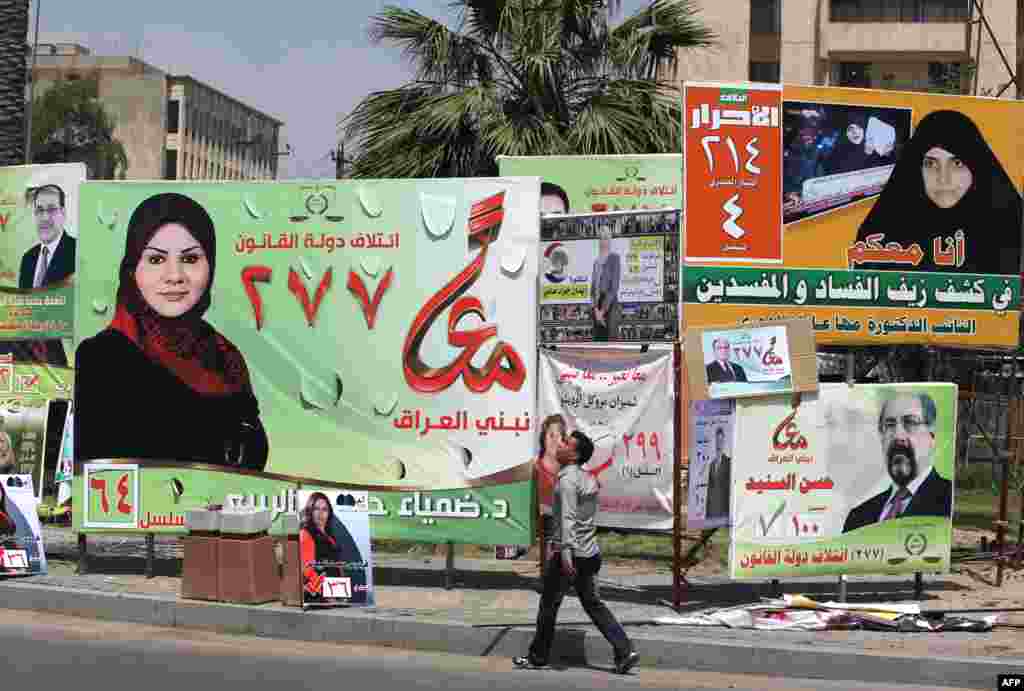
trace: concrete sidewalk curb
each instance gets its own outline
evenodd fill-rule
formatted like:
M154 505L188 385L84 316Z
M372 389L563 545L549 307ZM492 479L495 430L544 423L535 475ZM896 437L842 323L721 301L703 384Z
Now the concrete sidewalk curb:
M477 656L509 657L525 653L533 636L532 627L478 628L462 622L427 620L394 615L372 610L340 609L305 613L296 608L271 605L253 606L186 600L170 597L104 592L5 581L0 584L0 608L48 612L71 616L303 641L367 644ZM646 632L630 632L641 655L641 667L878 683L993 688L998 673L1024 673L1024 659L938 657L926 660L914 656L878 655L848 651L835 644L795 645L753 645L745 642L715 640L712 633L669 639ZM611 667L611 646L592 628L559 628L555 653L569 664L585 663Z

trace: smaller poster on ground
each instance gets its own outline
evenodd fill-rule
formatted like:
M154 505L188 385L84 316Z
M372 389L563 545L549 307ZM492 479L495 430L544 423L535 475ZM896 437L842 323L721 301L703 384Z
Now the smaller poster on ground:
M734 443L735 400L690 401L689 462L687 516L687 530L700 530L729 526L730 484Z
M298 494L300 525L300 560L303 609L344 605L374 605L372 556L369 523L369 497L366 491L326 490L300 490Z
M34 493L32 475L0 475L0 576L40 575L48 572L37 509L39 503Z

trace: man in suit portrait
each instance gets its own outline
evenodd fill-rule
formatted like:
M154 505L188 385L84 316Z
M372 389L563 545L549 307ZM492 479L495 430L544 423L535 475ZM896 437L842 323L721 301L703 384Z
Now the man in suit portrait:
M66 220L65 195L60 186L48 184L35 189L32 193L33 211L37 229L39 242L31 247L22 257L19 276L19 289L41 288L61 281L72 275L75 270L76 240L67 233L65 227Z
M725 433L723 428L717 427L715 434L715 449L713 458L708 470L707 497L705 520L728 518L729 514L729 506L731 467L731 457L725 454Z
M591 285L593 314L595 322L594 331L594 341L619 340L618 327L620 316L620 308L618 297L621 275L621 259L619 255L611 251L611 228L604 226L597 230L599 252L593 266Z
M706 365L707 383L726 382L747 382L747 377L744 369L739 365L730 361L731 345L730 341L724 337L718 337L713 340L712 345L716 359Z
M878 424L884 461L892 483L890 487L859 505L850 511L844 523L843 533L881 521L907 516L928 516L951 517L952 482L938 475L933 466L935 435L934 430L937 414L935 403L928 394L901 394L883 403L879 416Z

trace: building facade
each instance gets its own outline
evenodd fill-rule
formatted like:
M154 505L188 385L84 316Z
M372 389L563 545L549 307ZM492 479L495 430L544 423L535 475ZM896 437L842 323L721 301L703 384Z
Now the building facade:
M126 179L235 180L276 179L278 172L280 133L282 122L189 76L169 74L134 57L93 56L84 46L70 43L40 43L33 72L37 97L56 81L95 76L98 80L100 100L116 120L114 135L124 145L129 161Z
M958 0L730 0L726 2L702 1L700 18L718 33L719 41L713 49L681 52L677 78L683 80L761 81L921 91L937 91L1018 98L1024 91L1010 81L1024 62L1024 0Z

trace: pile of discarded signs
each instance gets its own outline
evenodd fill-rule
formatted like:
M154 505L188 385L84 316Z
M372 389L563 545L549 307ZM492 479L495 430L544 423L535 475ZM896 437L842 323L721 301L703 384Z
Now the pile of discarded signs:
M861 629L883 631L918 632L927 631L934 632L957 631L980 632L990 631L999 622L1000 614L990 614L979 619L955 616L949 611L922 612L919 604L855 603L819 602L802 595L783 595L782 599L763 599L761 603L658 618L654 621L661 625L702 626L721 626L740 629L817 631Z

